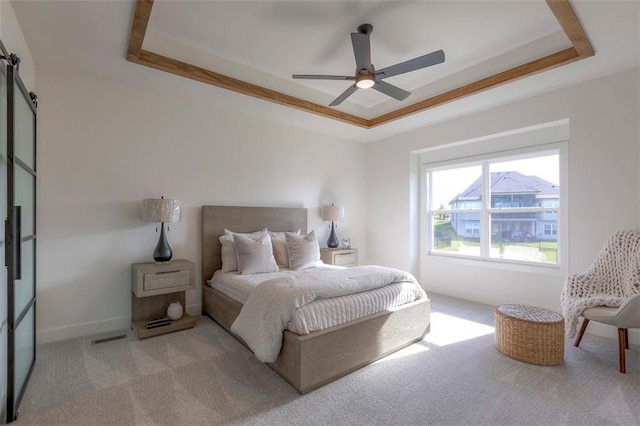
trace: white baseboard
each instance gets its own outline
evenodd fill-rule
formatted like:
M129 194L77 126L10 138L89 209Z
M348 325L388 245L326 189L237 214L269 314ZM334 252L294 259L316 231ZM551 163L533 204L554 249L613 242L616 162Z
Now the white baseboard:
M506 296L502 297L491 294L488 294L480 289L477 291L462 290L457 288L453 288L449 286L440 286L432 283L428 283L422 287L427 291L427 296L431 292L443 295L495 306L502 304L510 304L514 303L521 304L527 304L527 302L522 300L516 300L512 297ZM544 308L552 309L548 307L540 306Z
M92 336L122 330L129 330L131 326L131 316L121 317L98 321L40 330L36 331L36 342L38 345L82 337ZM199 303L186 306L186 311L189 315L197 317L202 315L202 305Z
M487 297L487 295L481 292L468 291L464 291L436 285L429 284L424 286L427 293L431 292L462 299L492 305L497 305L505 303L514 303L527 304L526 301L513 300L513 298ZM602 337L618 340L617 328L593 321L589 323L586 333ZM640 330L629 329L629 344L640 345ZM541 306L552 310L553 308Z
M186 305L186 312L190 315L196 317L201 316L202 314L202 305L203 304L200 303L196 304Z
M41 330L37 330L36 335L36 345L66 340L80 337L84 337L126 329L129 329L131 325L131 316L123 317L104 320L80 324L59 327Z

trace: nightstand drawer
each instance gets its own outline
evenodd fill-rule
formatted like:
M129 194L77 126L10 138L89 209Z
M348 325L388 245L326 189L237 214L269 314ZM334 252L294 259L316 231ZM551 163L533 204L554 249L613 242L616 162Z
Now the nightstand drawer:
M190 270L176 270L172 271L168 271L153 273L145 273L143 279L143 291L150 291L162 289L166 289L176 287L186 287L190 286L191 276Z
M132 264L131 271L132 275L131 284L133 293L138 297L146 297L179 292L195 289L195 265L189 261L183 260L176 260L166 264L146 263L140 263Z
M320 250L321 252L321 259L323 263L331 265L348 267L357 266L358 264L358 254L357 249L336 249L324 248Z
M334 265L338 266L355 265L357 262L356 254L352 252L353 253L335 254L334 257Z

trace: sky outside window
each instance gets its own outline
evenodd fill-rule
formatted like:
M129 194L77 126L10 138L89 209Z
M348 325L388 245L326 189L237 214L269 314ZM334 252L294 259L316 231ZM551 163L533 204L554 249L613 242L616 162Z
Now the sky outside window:
M449 203L458 195L465 190L475 181L481 176L482 170L481 165L464 167L447 170L436 171L432 172L432 202L433 200L432 209L438 209L441 205L445 208L450 208ZM528 176L533 175L559 186L559 154L553 154L538 157L521 159L509 161L490 163L490 172L516 171Z

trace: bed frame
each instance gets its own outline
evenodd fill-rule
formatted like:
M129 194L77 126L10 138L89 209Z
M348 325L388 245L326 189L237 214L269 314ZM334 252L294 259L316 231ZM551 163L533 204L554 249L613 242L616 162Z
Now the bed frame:
M427 298L386 311L303 336L284 330L281 352L275 362L267 364L302 394L324 385L422 339L428 330L430 323L430 303ZM221 246L218 238L223 234L225 228L238 232L251 232L266 228L275 231L293 231L299 229L306 234L307 226L307 210L302 208L244 207L220 206L202 206L202 265L203 313L209 316L242 343L241 339L230 331L231 325L240 312L242 305L211 287L206 282L221 265Z

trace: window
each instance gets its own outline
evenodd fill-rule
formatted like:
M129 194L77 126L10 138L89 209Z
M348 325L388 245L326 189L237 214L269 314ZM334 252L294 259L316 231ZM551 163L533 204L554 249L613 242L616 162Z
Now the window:
M557 224L555 223L545 223L544 226L544 234L548 236L555 235L553 236L557 235Z
M558 234L561 193L560 182L560 149L550 149L544 149L504 152L499 155L464 159L464 162L450 162L446 164L427 164L424 169L426 173L428 254L460 256L493 261L558 265Z
M471 222L469 222L465 223L465 232L471 235L478 235L479 233L479 222L475 221Z

